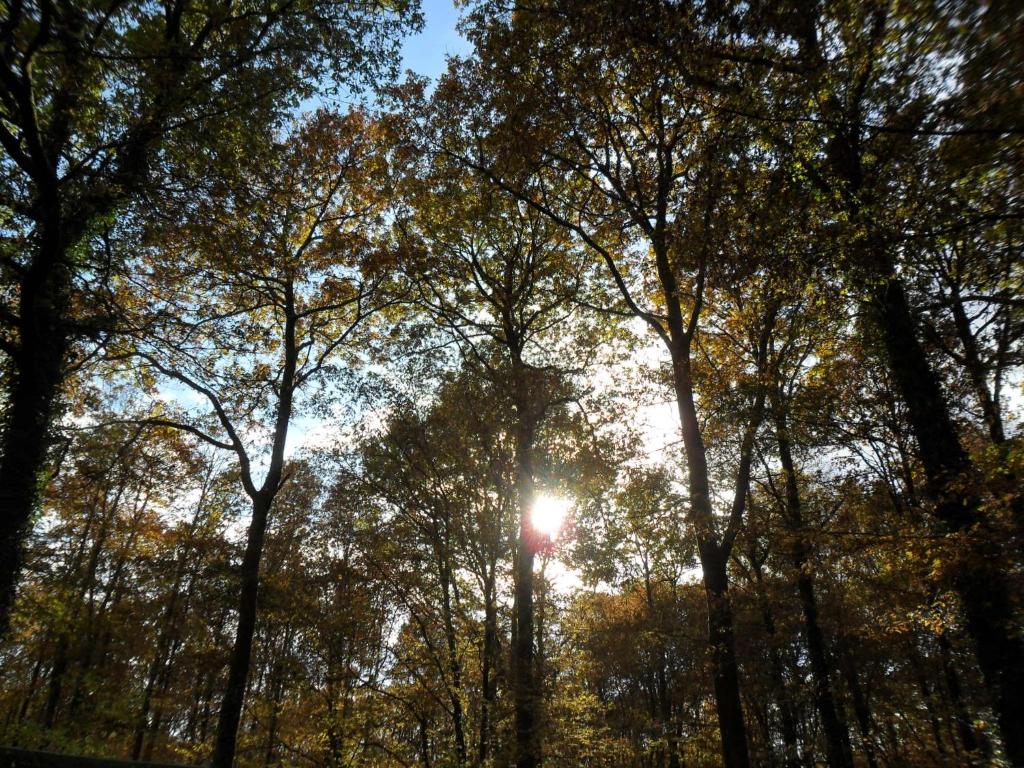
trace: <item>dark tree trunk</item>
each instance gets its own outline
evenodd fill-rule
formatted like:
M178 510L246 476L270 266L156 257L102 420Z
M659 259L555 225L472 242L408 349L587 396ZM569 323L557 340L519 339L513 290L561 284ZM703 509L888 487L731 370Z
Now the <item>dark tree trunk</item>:
M708 636L724 768L749 768L749 759L746 728L743 714L736 657L731 600L728 590L728 551L717 535L711 505L706 452L697 417L690 377L689 342L677 346L673 353L678 407L687 465L691 503L691 520L697 529L699 558L702 568L708 614Z
M175 640L170 650L159 681L159 695L160 699L154 711L147 728L148 737L140 759L146 762L150 761L158 739L163 721L164 711L163 699L169 690L172 676L173 661L180 646L180 640Z
M514 342L510 348L513 365L514 399L517 421L515 439L515 478L519 509L519 531L515 555L514 598L514 614L511 663L514 716L515 758L517 768L535 768L541 764L540 740L538 731L540 694L535 664L534 563L541 543L529 520L535 496L534 449L537 427L543 417L546 406L540 401L544 394L535 388L535 384L521 358L521 350Z
M963 360L978 402L982 409L983 417L993 444L998 445L1005 443L1005 433L1002 417L998 405L989 388L985 366L982 362L971 325L958 288L954 288L949 299L950 308L953 316L956 330L963 352Z
M827 764L832 768L848 768L853 765L852 754L848 728L840 717L834 694L823 632L820 625L817 600L813 577L807 569L808 559L805 551L794 556L794 564L797 574L797 585L814 685L815 704L821 718L826 742Z
M47 455L49 429L53 418L68 347L67 327L63 315L69 303L70 281L60 229L58 200L55 193L51 199L41 201L49 210L51 221L40 225L39 250L21 281L19 293L17 347L12 357L7 388L6 420L0 433L0 556L0 638L8 629L23 558L23 547L40 494Z
M953 662L951 644L945 634L938 634L939 651L946 685L960 743L966 753L971 764L981 764L988 756L974 729L973 719L968 711L959 677Z
M1003 554L984 528L978 494L972 488L972 463L962 445L937 377L918 338L918 328L904 287L884 240L886 233L878 231L870 210L865 210L862 123L864 105L860 101L867 89L862 87L857 101L844 102L832 95L825 106L839 127L831 131L829 164L838 184L836 190L821 180L818 187L828 194L842 193L844 213L869 235L858 238L851 248L849 275L870 297L869 318L881 335L887 362L906 407L927 480L926 492L934 507L935 516L949 532L968 533L966 550L952 582L962 601L967 626L996 713L1007 756L1012 765L1024 765L1024 644L1014 623L1011 593L1005 572L999 566ZM808 12L799 34L804 55L814 64L807 72L822 73L828 71L816 32L821 19ZM882 45L888 17L888 6L878 6L873 15L871 45Z
M681 768L678 740L676 728L673 722L672 706L665 660L663 651L659 651L659 655L657 675L657 682L659 705L659 716L663 736L665 740L667 753L667 768Z
M118 606L123 596L123 578L128 552L133 550L140 517L148 505L150 491L140 489L136 495L130 529L132 533L124 548L116 558L112 573L104 589L104 596L98 608L94 611L90 608L89 624L91 628L78 655L80 660L67 711L67 720L76 723L78 711L83 702L85 681L91 669L101 677L112 635L111 629L104 626L106 616ZM123 483L119 489L110 513L111 521L117 516L124 487ZM95 581L95 573L89 578Z
M922 460L935 513L948 531L966 534L967 549L952 580L962 602L966 623L997 717L1006 755L1013 766L1024 766L1024 680L1024 643L1015 626L1010 588L1005 574L999 565L1003 556L992 532L987 530L979 512L979 499L970 487L974 481L970 459L962 446L935 374L917 338L917 330L904 288L898 279L891 276L876 290L871 314L883 337L888 363L903 397Z
M268 517L273 497L268 493L259 493L252 503L252 520L248 531L246 548L240 570L240 590L238 606L238 620L233 648L229 663L228 676L219 713L216 743L211 763L212 768L229 768L233 765L236 743L248 678L256 625L259 581L259 569Z
M150 721L150 711L154 694L159 681L163 678L163 688L169 684L171 662L180 642L176 622L178 604L182 597L182 589L193 546L192 537L200 523L204 510L209 482L213 472L212 467L208 471L184 547L178 551L174 580L161 616L161 621L158 630L157 648L148 670L140 711L133 737L131 758L134 762L144 756L143 746L146 733L151 735L145 752L151 752L159 727L159 713ZM184 595L184 612L188 611L194 581L190 580ZM194 724L195 707L189 712L186 733L191 735Z
M48 730L53 728L56 721L56 716L61 696L64 678L68 668L69 638L66 632L62 632L59 638L53 665L50 670L47 688L47 695L43 710L41 721L44 728Z
M447 531L439 555L439 575L442 593L442 614L451 680L450 697L451 715L456 754L457 765L461 766L465 764L467 755L464 708L462 701L462 668L458 653L458 642L453 615L452 594L454 588Z
M869 768L878 768L878 763L876 757L876 747L873 732L873 724L868 701L861 686L854 660L846 647L839 648L842 673L850 693L857 722L860 732L863 750Z
M485 605L484 634L481 667L481 685L482 695L479 737L479 764L486 764L490 750L491 726L491 711L497 694L495 681L496 663L498 656L497 608L495 602L495 588L493 570L489 573L485 588Z
M185 723L184 732L186 741L190 744L194 744L196 740L197 728L202 697L204 675L201 670L197 670L193 677L191 697L191 702Z
M535 642L534 681L536 696L538 704L544 700L545 691L547 655L546 641L547 599L547 583L545 570L546 562L542 561L539 576L539 589L535 602ZM537 719L537 743L544 744L544 733L541 726L542 722L538 712ZM543 756L539 751L538 758L542 760Z
M277 653L278 658L273 662L269 675L270 702L271 706L263 763L265 767L279 762L277 758L278 726L282 702L286 685L286 676L281 659L292 645L293 637L291 626L286 626L283 634L283 638Z
M782 665L778 650L773 647L772 654L772 660L773 674L776 686L783 692L783 698L780 702L780 722L783 741L784 759L785 768L799 768L800 762L796 726L793 706L789 696L785 691L785 681L782 671Z
M214 694L214 688L216 680L216 675L209 671L206 676L205 685L202 692L202 704L200 712L198 738L198 742L202 743L206 742L210 727Z
M33 668L28 689L19 709L17 722L22 722L26 719L30 705L35 695L45 659L45 644L40 649L39 654Z
M655 657L654 686L656 702L652 702L652 716L659 724L661 735L665 743L666 759L660 762L668 768L680 768L680 760L678 752L678 739L674 728L672 700L669 684L665 647L663 641L659 639ZM656 609L651 573L645 561L644 570L644 583L647 612L647 620L652 630L657 630L658 615Z
M764 626L769 643L769 654L770 670L780 715L780 727L784 750L783 763L786 768L799 768L800 763L796 722L794 705L785 678L785 667L779 648L779 639L774 617L763 580L762 561L753 555L749 557ZM772 740L769 732L766 745L771 746Z
M283 336L283 361L269 465L263 484L257 490L250 473L250 463L240 443L235 446L241 462L243 484L252 501L252 519L248 530L246 547L241 567L238 618L235 641L229 663L228 677L220 709L215 745L210 768L232 768L248 679L257 615L260 564L268 519L274 500L282 485L284 469L284 453L292 411L299 352L296 337L297 319L293 286L289 281L284 287L284 304L285 324Z
M180 594L181 581L184 575L181 569L184 559L179 562L178 570L172 590L163 612L157 648L148 670L141 706L134 733L131 759L136 762L142 755L145 734L150 730L149 716L154 692L159 678L166 666L171 644L173 640L173 624L175 617L175 610Z
M419 718L420 756L422 762L423 768L431 768L429 733L428 723L424 718Z
M55 725L65 680L71 660L71 632L77 632L81 629L79 625L80 612L89 598L91 611L91 595L95 585L97 573L111 523L112 518L117 512L125 486L123 481L117 488L113 502L109 504L106 493L101 500L97 499L96 504L100 511L99 527L94 540L89 548L89 554L74 603L71 607L67 625L61 629L49 676L47 697L43 712L42 724L47 729L52 729ZM83 535L78 555L84 554L84 549L92 520Z
M727 562L719 546L709 546L703 541L700 547L700 553L708 611L708 640L712 662L713 678L723 755L723 763L726 768L747 768L749 761L747 737L740 694L731 601L728 591Z
M533 579L535 552L527 514L528 507L524 505L516 556L515 611L516 631L512 661L515 720L516 768L536 768L539 764L539 752L536 733L538 695L535 677Z
M937 711L934 693L928 679L926 672L918 658L913 658L912 661L920 692L928 718L932 737L937 753L940 757L940 762L945 764L947 751L942 732L941 725ZM917 652L911 651L915 656Z
M13 157L28 184L36 190L31 202L37 237L35 252L20 280L17 319L12 324L17 331L16 349L10 350L11 364L7 386L7 417L0 433L0 639L7 633L23 556L22 548L43 482L49 435L72 341L80 331L70 323L74 274L79 268L68 254L96 223L105 219L123 200L131 198L148 177L151 152L158 145L193 60L181 47L181 14L167 14L163 40L171 46L152 82L152 97L138 113L136 120L125 125L113 162L94 174L86 171L87 203L76 210L70 203L61 164L76 141L71 128L81 107L86 40L100 32L107 20L98 21L95 29L81 26L85 13L42 13L37 43L46 40L49 62L62 85L55 99L36 105L32 54L23 59L20 68L4 59L4 101L17 100L19 108L5 114L21 135L37 137L23 158Z
M760 732L760 745L752 734L750 748L754 764L780 768L781 764L777 752L771 724L771 716L768 696L762 696L755 700L746 697L746 709L753 718L755 724ZM751 727L750 732L754 733Z
M820 716L825 737L828 768L852 768L853 762L848 729L839 716L834 696L824 637L820 624L817 597L807 542L805 536L802 505L789 438L787 419L781 403L776 402L774 407L779 457L785 483L784 522L792 538L790 555L795 574L814 686L815 704Z
M668 335L661 335L671 354L673 380L685 457L690 500L690 522L696 533L708 611L708 636L724 768L748 768L750 762L736 660L732 609L728 586L727 564L738 523L741 519L749 481L749 461L754 435L748 432L744 439L746 455L741 457L729 526L725 535L719 535L712 505L707 453L696 409L690 356L701 310L703 270L698 278L694 303L688 320L684 323L679 297L680 290L669 256L665 234L668 179L663 178L661 184L656 230L652 240L659 279L667 313ZM756 427L760 419L759 415L751 426Z

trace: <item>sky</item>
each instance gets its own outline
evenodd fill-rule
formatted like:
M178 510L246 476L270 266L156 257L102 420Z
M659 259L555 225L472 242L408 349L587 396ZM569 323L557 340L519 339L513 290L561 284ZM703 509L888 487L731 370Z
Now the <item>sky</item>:
M402 68L436 79L445 69L447 55L462 55L470 53L471 45L454 29L460 15L451 0L422 0L422 10L425 22L423 31L406 39L402 46Z
M403 38L400 47L401 62L398 70L402 76L408 70L436 81L445 70L447 56L467 55L472 52L472 45L456 31L460 13L451 0L421 0L421 9L424 19L423 29L417 34ZM372 89L360 90L356 95L344 83L336 84L337 92L330 96L321 91L313 94L298 104L294 114L297 117L323 107L344 111L351 107L376 105L375 95Z

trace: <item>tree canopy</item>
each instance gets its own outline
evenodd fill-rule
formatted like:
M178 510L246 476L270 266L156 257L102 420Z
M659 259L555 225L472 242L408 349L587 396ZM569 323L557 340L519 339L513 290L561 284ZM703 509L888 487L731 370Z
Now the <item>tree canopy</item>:
M15 3L0 16L0 746L181 765L420 768L1024 766L1024 388L1022 145L1024 141L1024 12L1010 3L569 1L459 2L466 55L449 57L436 81L399 69L401 39L424 22L416 3L387 1Z

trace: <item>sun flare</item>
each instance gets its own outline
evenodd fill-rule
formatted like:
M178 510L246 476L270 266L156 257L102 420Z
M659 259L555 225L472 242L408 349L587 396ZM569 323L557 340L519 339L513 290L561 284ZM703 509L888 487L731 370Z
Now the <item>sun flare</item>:
M555 539L563 527L565 519L572 504L571 500L558 496L542 494L535 498L530 514L530 523L534 530L550 539Z

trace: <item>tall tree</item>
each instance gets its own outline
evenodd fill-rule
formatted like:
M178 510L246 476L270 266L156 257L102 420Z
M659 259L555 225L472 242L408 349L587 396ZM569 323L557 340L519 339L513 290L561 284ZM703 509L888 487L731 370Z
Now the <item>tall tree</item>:
M48 437L64 377L75 364L75 341L106 336L114 322L98 288L109 269L97 240L115 217L140 198L150 181L189 150L244 127L278 125L282 115L324 79L375 76L393 64L398 36L418 19L414 5L402 1L385 5L324 1L281 4L268 0L244 8L231 3L187 1L64 4L19 1L7 5L0 26L0 144L3 148L0 205L4 211L2 347L6 357L5 406L0 448L0 635L5 631L21 562L21 546L44 479Z
M741 526L755 438L763 413L765 387L752 387L747 421L732 473L734 491L724 528L720 531L696 397L694 358L714 290L747 279L757 282L756 272L737 267L753 254L731 242L725 231L743 193L739 179L759 163L728 120L720 121L677 80L670 61L658 55L657 46L639 46L621 31L620 13L609 4L592 3L585 14L553 3L507 14L485 3L473 17L479 61L453 71L437 93L437 117L468 112L465 124L451 130L477 133L476 144L449 143L446 148L524 204L587 245L621 295L621 311L640 320L654 334L671 358L671 380L679 416L690 496L688 518L697 535L709 608L709 633L721 730L723 758L728 766L749 765L735 653L727 573L729 553ZM761 298L760 311L752 310L753 344L744 374L759 378L774 315L773 300ZM536 182L524 184L523 168L543 168ZM723 154L734 159L735 170L717 162Z
M867 315L880 339L882 351L904 402L927 480L924 488L936 517L949 533L963 537L963 567L952 577L997 711L1008 757L1014 763L1024 763L1024 738L1016 724L1024 718L1024 643L1015 626L1013 588L1000 562L997 526L982 511L984 492L979 486L977 469L955 423L938 375L921 340L921 327L902 271L901 220L894 220L895 205L913 200L914 158L934 154L938 137L971 134L976 141L999 142L1007 131L1005 124L978 124L977 116L943 95L951 81L965 76L942 62L960 56L968 68L978 65L977 53L988 54L983 43L968 44L955 32L962 20L954 9L926 9L902 18L887 1L855 7L825 5L808 14L792 13L775 17L772 31L794 43L793 67L780 66L781 55L770 60L782 96L769 102L781 120L769 122L774 127L796 125L774 139L782 146L798 148L792 160L803 168L807 179L817 187L833 217L843 222L843 251L840 264L851 284L864 298ZM796 91L816 94L810 112L792 100ZM1010 100L994 119L1016 119L1020 108ZM827 148L823 154L805 151L813 143ZM963 227L964 221L944 221L941 226ZM993 166L982 149L979 159Z
M667 596L682 581L684 571L693 566L694 556L676 511L681 501L673 488L673 474L668 467L628 466L608 479L620 484L612 494L603 486L587 506L593 507L579 521L574 549L575 556L588 580L616 583L625 593L634 590L642 596L645 608L643 619L647 633L651 634L649 669L653 743L651 751L659 766L680 768L680 694L675 688L678 662L668 639L674 625L686 617L665 615Z
M322 111L303 124L269 157L257 156L186 211L176 230L155 232L151 293L160 304L145 309L157 313L156 321L140 318L137 346L129 352L145 372L191 391L209 410L190 419L156 413L145 421L175 426L235 455L241 485L251 501L252 511L241 568L237 629L219 720L213 764L221 768L232 766L256 627L260 564L269 515L276 497L286 481L285 462L289 430L300 393L321 381L344 351L349 365L359 363L354 338L369 318L392 302L382 293L376 237L387 198L388 170L380 127L356 111L342 117ZM226 369L223 355L228 349L235 355ZM262 464L263 479L255 475Z
M590 353L589 323L579 317L589 270L566 232L535 210L517 203L444 154L437 155L411 190L411 216L403 222L408 252L414 254L409 274L421 303L460 349L462 358L493 386L495 395L512 409L515 480L519 518L514 570L515 606L512 657L513 696L515 703L516 762L519 768L532 768L540 763L540 694L535 666L534 563L545 537L530 521L542 468L537 445L549 414L574 399L573 378L584 370ZM556 331L573 328L569 336Z
M464 372L447 377L429 411L420 415L412 404L398 405L383 435L373 434L362 448L360 480L371 497L383 505L386 536L395 542L390 556L411 566L408 572L389 564L382 568L381 579L391 581L397 600L410 612L413 637L419 636L420 645L409 650L432 658L441 678L437 698L446 702L445 711L450 724L451 749L435 738L435 755L453 754L456 764L486 764L492 755L498 674L507 666L498 658L500 643L499 611L500 579L510 564L515 538L515 493L510 419L489 398L489 385ZM466 646L479 647L479 662L473 662ZM471 619L474 611L483 608L483 624ZM474 668L480 669L478 680L471 679ZM421 685L433 680L433 675L421 679Z

